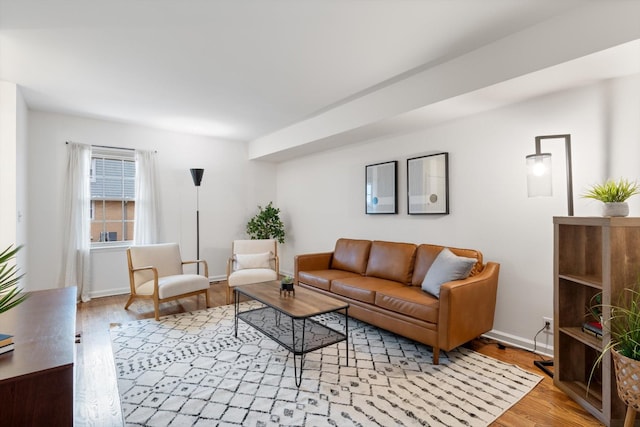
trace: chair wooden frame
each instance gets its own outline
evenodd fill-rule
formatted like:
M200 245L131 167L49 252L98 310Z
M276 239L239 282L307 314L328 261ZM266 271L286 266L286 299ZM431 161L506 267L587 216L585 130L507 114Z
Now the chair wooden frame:
M154 306L154 314L155 320L159 320L159 307L160 303L176 300L183 297L196 296L200 294L204 294L206 307L210 307L209 295L208 288L200 290L165 298L159 298L159 279L157 267L152 266L147 266L135 268L133 266L131 255L131 249L127 249L127 255L129 274L131 294L124 308L128 309L135 299L149 299L153 300ZM134 275L135 271L151 270L153 274L154 288L153 294L149 295L141 295L136 293ZM182 266L190 264L202 264L204 268L204 277L209 277L208 272L208 263L204 260L191 260L189 261L181 261Z
M226 270L226 275L227 279L226 284L226 305L231 304L231 291L232 287L229 284L229 277L233 271L233 265L235 254L234 240L231 249L231 257L228 258ZM276 273L276 277L279 278L280 276L279 269L279 265L278 246L277 241L274 240L273 256L272 260L274 263L274 270ZM274 239L264 239L267 240L272 240Z

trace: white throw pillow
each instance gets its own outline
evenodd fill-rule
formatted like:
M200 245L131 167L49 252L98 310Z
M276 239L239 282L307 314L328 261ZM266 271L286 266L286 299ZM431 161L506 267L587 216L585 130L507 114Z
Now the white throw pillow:
M248 254L235 254L236 266L236 270L246 269L267 268L271 268L270 261L272 257L271 252L264 252L266 253Z
M456 255L447 248L444 248L438 255L425 276L421 286L423 290L439 298L441 284L451 281L464 279L468 277L477 260L474 258L461 257Z

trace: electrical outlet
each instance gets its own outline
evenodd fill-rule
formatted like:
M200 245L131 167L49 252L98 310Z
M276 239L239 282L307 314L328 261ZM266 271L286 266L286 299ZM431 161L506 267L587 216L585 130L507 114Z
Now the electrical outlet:
M548 317L543 317L543 326L545 327L544 332L549 334L553 334L553 319Z

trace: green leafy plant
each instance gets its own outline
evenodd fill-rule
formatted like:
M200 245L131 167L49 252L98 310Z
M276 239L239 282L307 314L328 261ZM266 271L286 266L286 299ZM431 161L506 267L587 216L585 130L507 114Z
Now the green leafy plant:
M609 306L610 314L610 319L603 324L603 328L610 333L611 339L608 348L614 348L621 354L631 359L640 361L640 292L637 288L625 288L620 296L620 300L614 305Z
M286 275L281 280L282 283L287 284L292 284L294 281L293 277Z
M246 226L246 231L251 239L275 239L280 243L285 243L285 232L284 225L280 218L280 209L273 207L272 202L270 202L266 207L258 206L259 211L254 217L250 219Z
M29 295L21 292L17 285L23 274L18 276L18 270L16 265L10 262L21 248L21 245L13 249L13 245L11 245L0 254L0 313L5 312L23 302Z
M586 193L581 197L595 199L607 203L617 203L624 202L632 196L640 193L640 186L637 181L630 181L621 177L618 181L608 180L602 184L596 184L590 187Z
M592 304L590 308L590 315L595 317L601 313L606 306L609 310L609 319L605 319L602 325L603 332L608 332L610 335L610 340L602 349L592 368L589 383L590 383L597 367L602 361L607 352L614 348L619 354L640 362L640 281L639 279L635 287L628 288L624 288L615 304L607 305L601 303L601 293L596 294L592 299Z

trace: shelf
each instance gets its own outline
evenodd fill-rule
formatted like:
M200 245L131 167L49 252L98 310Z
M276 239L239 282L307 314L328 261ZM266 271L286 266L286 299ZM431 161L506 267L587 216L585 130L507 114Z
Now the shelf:
M571 395L574 399L578 398L583 400L586 405L582 406L595 416L601 419L603 411L603 397L598 388L592 385L588 388L586 383L574 381L575 382L563 382L561 387L566 393Z
M559 332L567 335L589 346L595 350L601 351L602 347L602 339L597 338L582 331L581 327L560 327Z
M566 274L559 274L558 277L565 280L574 282L583 285L595 288L595 289L602 290L602 278L594 275L588 275Z

